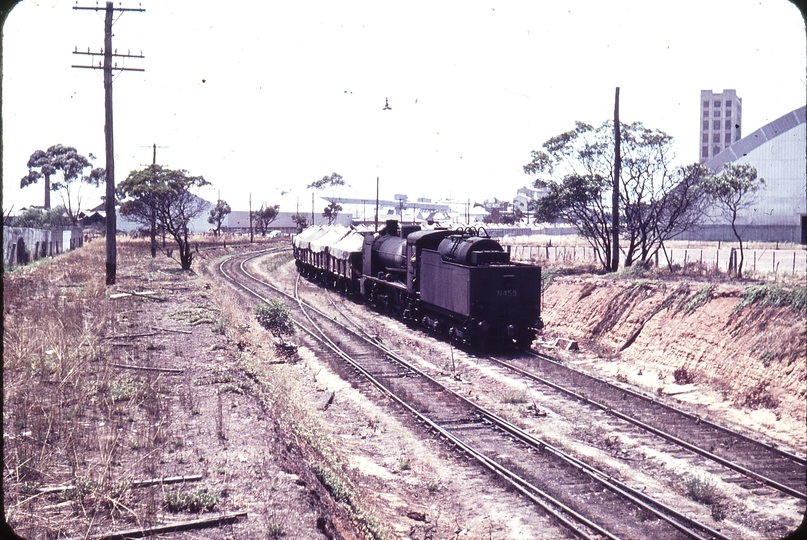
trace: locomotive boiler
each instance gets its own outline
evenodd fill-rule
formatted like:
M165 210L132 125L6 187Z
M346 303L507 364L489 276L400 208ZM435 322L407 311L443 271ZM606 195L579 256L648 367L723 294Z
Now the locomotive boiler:
M543 324L541 318L541 269L537 266L512 262L509 253L482 228L421 230L419 225L400 225L391 219L378 233L361 234L348 229L310 227L294 238L294 254L299 271L329 287L333 287L349 294L358 294L380 311L447 336L452 340L478 348L528 348Z

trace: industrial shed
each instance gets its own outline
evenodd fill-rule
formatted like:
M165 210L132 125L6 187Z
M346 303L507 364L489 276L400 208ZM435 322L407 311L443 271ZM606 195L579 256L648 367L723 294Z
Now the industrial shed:
M749 164L756 168L759 176L765 180L765 186L756 193L756 203L743 213L738 220L744 240L779 242L807 243L807 125L805 117L807 107L801 107L773 121L733 144L703 164L714 172L719 172L726 163ZM708 240L734 240L730 224L716 213L711 218L711 222L695 233L698 238Z

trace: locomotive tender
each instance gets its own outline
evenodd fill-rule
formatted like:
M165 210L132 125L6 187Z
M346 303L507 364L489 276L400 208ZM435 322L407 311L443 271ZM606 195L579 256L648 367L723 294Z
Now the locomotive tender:
M359 295L375 308L406 321L420 324L453 340L479 348L528 348L543 325L541 318L541 267L511 262L509 253L482 228L420 230L420 225L398 225L397 220L389 220L379 232L362 234L344 227L309 227L293 239L294 255L298 271L307 277L349 295Z

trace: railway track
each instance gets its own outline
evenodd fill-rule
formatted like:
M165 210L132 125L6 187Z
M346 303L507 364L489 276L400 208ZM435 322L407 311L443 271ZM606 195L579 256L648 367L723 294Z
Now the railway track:
M560 448L528 433L502 417L446 387L393 350L357 330L352 330L307 303L295 293L301 316L295 322L310 335L318 349L330 351L339 365L348 366L350 371L342 376L355 377L357 385L376 388L417 419L420 424L478 462L554 517L577 536L584 538L633 538L653 536L664 538L729 538L720 532L621 482L593 466L565 452ZM261 300L270 294L290 295L256 278L245 267L246 257L236 265L234 260L222 262L221 273Z
M807 459L769 443L757 440L628 388L621 387L571 368L545 355L531 353L530 355L509 361L498 358L488 357L490 361L556 392L561 396L579 401L644 430L743 475L747 480L738 482L748 489L754 489L763 485L797 499L807 500Z

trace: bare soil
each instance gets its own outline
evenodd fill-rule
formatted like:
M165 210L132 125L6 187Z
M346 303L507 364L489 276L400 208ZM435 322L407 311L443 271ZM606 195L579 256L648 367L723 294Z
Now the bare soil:
M79 537L246 511L247 516L230 525L172 533L171 538L567 538L567 533L441 442L430 437L382 398L361 392L339 377L330 364L303 346L293 358L283 355L250 313L254 302L213 276L212 267L223 256L242 248L201 251L191 272L179 272L174 260L148 257L145 242L119 243L119 283L107 289L92 269L103 268L103 242L94 242L78 252L4 276L4 515L14 531L25 538ZM746 284L715 284L707 303L692 302L705 283L572 275L556 278L544 295L545 330L537 346L585 369L651 393L659 393L735 427L804 454L807 342L804 313L785 308L755 307L732 313ZM449 376L466 373L457 383L475 394L487 391L472 372L475 359L343 299L339 300L370 328ZM195 511L172 508L172 494L200 492L219 496L213 506ZM281 256L260 266L272 280L288 284L294 275L293 264ZM199 474L202 480L135 488L131 481ZM556 337L577 340L578 352L556 347ZM741 524L751 537L764 538L764 525ZM68 485L74 489L41 493L38 488ZM305 294L322 294L308 283ZM501 398L496 406L516 408Z
M762 306L755 304L735 312L746 287L755 283L719 283L654 280L626 281L588 275L560 277L544 293L544 316L547 329L542 337L544 342L551 345L558 336L578 340L580 351L572 352L557 349L557 354L581 367L637 387L648 393L669 395L752 435L759 434L790 448L799 455L804 455L807 443L805 425L805 401L807 397L807 320L804 312L785 307ZM700 303L697 297L709 288L709 296Z

